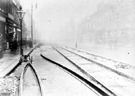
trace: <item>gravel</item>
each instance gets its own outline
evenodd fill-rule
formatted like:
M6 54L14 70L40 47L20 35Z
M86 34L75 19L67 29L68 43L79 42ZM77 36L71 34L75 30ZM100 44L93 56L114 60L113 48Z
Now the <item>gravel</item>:
M19 82L18 78L14 76L7 76L9 77L1 78L0 79L0 96L18 96L19 94L18 93L19 87L18 89Z

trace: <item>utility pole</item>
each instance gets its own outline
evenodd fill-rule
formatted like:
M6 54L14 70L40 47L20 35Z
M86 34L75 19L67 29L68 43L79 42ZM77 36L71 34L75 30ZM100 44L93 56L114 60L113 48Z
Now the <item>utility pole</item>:
M31 46L33 49L33 4L31 2Z

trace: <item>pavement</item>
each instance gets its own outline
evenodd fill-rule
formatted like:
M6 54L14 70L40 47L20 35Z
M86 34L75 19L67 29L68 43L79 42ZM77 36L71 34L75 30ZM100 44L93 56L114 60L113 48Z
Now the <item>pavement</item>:
M18 63L20 58L20 54L19 53L17 54L11 54L9 50L7 50L4 54L3 58L0 59L0 77L4 77L7 73L8 71L15 67ZM26 49L24 49L24 54L26 54L32 49L30 48Z

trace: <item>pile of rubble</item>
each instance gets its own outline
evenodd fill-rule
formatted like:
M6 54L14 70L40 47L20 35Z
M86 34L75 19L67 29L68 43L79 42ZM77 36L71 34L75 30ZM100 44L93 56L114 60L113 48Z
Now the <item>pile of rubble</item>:
M13 76L14 77L9 76L11 77L0 78L0 96L18 96L18 92L19 88L18 90L19 81L18 78Z

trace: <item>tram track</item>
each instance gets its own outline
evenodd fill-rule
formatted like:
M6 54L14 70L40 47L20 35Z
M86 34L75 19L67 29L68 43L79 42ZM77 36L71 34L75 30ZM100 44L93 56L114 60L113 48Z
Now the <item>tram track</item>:
M124 74L121 73L113 69L99 63L95 61L91 60L90 59L79 55L80 54L74 53L74 52L62 47L62 48L58 46L52 46L52 48L53 48L66 59L79 69L82 73L87 74L85 75L91 79L88 80L91 80L98 85L101 85L98 87L103 87L103 89L106 89L113 93L113 92L118 95L123 94L122 91L124 90L128 90L129 92L125 92L127 93L123 95L126 96L127 96L126 94L130 93L129 89L130 88L132 88L131 85L134 86L135 84L134 85L134 80L131 79L133 78L130 78ZM117 87L116 88L112 86L120 86L122 86L118 89L120 90L117 90ZM131 89L131 93L134 93L133 89L132 91ZM125 81L125 85L124 83Z
M34 96L43 96L43 91L44 93L41 81L38 74L37 73L34 67L29 63L27 63L24 68L22 72L20 77L19 90L19 96L31 96L29 95Z
M61 69L65 71L72 76L78 80L86 86L91 90L97 94L99 96L118 96L106 88L102 85L100 85L100 86L99 88L99 83L97 83L97 82L99 82L94 79L94 83L95 81L96 83L97 84L94 84L91 82L86 78L80 75L74 71L70 69L55 61L50 59L45 56L41 54L41 58L42 57L48 61L54 64ZM81 70L80 68L79 70ZM102 89L101 87L102 86Z
M97 61L90 58L88 58L75 52L70 50L69 48L65 47L57 46L60 48L65 50L70 53L75 54L75 55L80 57L84 59L94 63L97 64L97 65L102 67L115 73L118 74L118 75L130 80L133 82L135 82L135 78L130 76L126 74L116 70L101 63ZM57 49L58 48L53 47L54 49L62 55L66 57L68 59L62 52ZM95 58L98 57L105 59L105 58L99 56L93 55L95 54L86 53L86 54L94 56ZM111 61L116 62L118 61L113 61L113 60ZM81 51L79 50L79 52L83 52ZM75 50L74 48L73 50ZM110 60L109 58L108 60ZM121 63L120 61L119 63Z
M80 57L84 59L94 63L97 64L97 65L102 67L115 73L118 74L118 75L130 80L133 82L135 82L135 78L121 72L116 70L101 63L97 61L86 57L76 53L76 52L71 51L71 50L66 47L67 48L59 46L61 48L65 50L70 53L75 54L75 55ZM63 52L60 52L57 48L53 47L54 49L62 55L65 56L66 57L64 54L61 53ZM93 55L95 54L89 54L95 57L99 57L99 56ZM100 58L104 58L102 57L100 57ZM85 53L88 54L90 53ZM74 48L73 50L75 50ZM80 50L79 52L81 52ZM116 62L115 60L114 62ZM68 59L69 58L67 58L67 59Z
M56 46L51 46L52 50L58 52L63 57L76 67L80 72L84 74L85 75L81 75L76 71L69 67L65 66L61 63L56 62L56 61L49 58L42 54L40 54L41 57L54 64L58 67L66 72L75 78L79 81L86 86L96 94L99 96L117 96L121 95L121 93L119 94L120 91L122 92L123 90L117 91L116 92L114 87L114 90L112 87L108 86L106 82L110 83L113 80L107 81L104 80L106 77L112 79L111 74L114 73L116 74L116 72L114 72L109 69L104 67L105 66L101 66L98 64L94 64L97 63L89 59L82 56L78 56L80 55L69 50L62 47L63 48ZM18 66L21 65L23 65L22 71L21 69L21 74L19 77L19 96L24 96L25 93L25 96L29 96L31 94L26 94L30 91L33 92L37 92L36 91L32 91L29 89L35 89L35 87L37 87L36 90L38 89L39 91L37 95L35 94L31 96L43 96L44 94L44 93L41 81L38 74L37 73L35 69L31 63L32 62L28 62L24 64L21 64L21 61L20 64L17 64L16 68L15 66L9 73L8 72L4 78L9 76L16 71L17 68L18 70ZM33 85L30 81L32 80L29 78L33 78L34 81L32 82L34 83ZM30 51L28 55L25 55L29 57L33 50L31 51ZM110 73L110 75L111 76L107 77L106 73ZM122 78L124 77L118 74L120 78L122 77ZM123 96L128 96L126 95L122 95ZM103 77L100 79L98 78ZM117 88L115 89L117 90ZM31 75L28 75L29 74ZM117 76L116 77L117 79Z
M1 88L0 90L0 96L1 96L1 94L9 94L13 96L30 96L30 92L32 95L33 96L43 96L43 88L39 77L35 69L31 64L32 62L31 63L31 58L30 56L33 51L39 46L37 44L30 52L22 57L20 57L20 59L15 60L14 63L9 64L5 70L1 72L2 76L2 78L0 78L1 82L0 81L0 86L4 86L2 87L0 87ZM26 85L31 85L28 87L34 87L32 89L36 88L37 86L39 90L38 94L32 94L37 91L33 90L35 91L32 91L30 90L24 87L28 86ZM28 74L32 74L30 75L34 74L33 75L34 80L33 78L35 84L30 83L32 82L30 79L30 81L29 80L30 78L31 76L24 76ZM27 94L24 94L24 89L26 89L25 92ZM30 82L28 82L24 82L26 81L25 79ZM2 91L2 90L6 90L7 91ZM28 90L29 90L30 91L26 91ZM28 80L27 78L29 78ZM24 86L25 84L26 86ZM30 72L27 72L28 71ZM12 87L9 87L10 86Z
M43 95L44 93L41 81L37 71L35 69L37 68L33 68L35 67L30 63L32 62L25 62L18 67L13 68L11 72L10 70L11 73L10 73L6 76L3 78L3 82L0 85L1 86L6 85L0 90L7 90L5 91L0 92L0 95L1 96L1 94L11 94L13 96L45 96ZM9 89L9 93L8 91Z
M3 78L10 76L11 74L15 72L18 67L24 62L23 59L25 59L29 58L31 54L40 44L37 44L34 48L29 51L31 52L28 52L25 56L24 54L23 58L21 57L17 59L13 62L10 64L8 64L10 65L6 67L4 71L1 72ZM10 60L11 59L7 60L10 61Z

